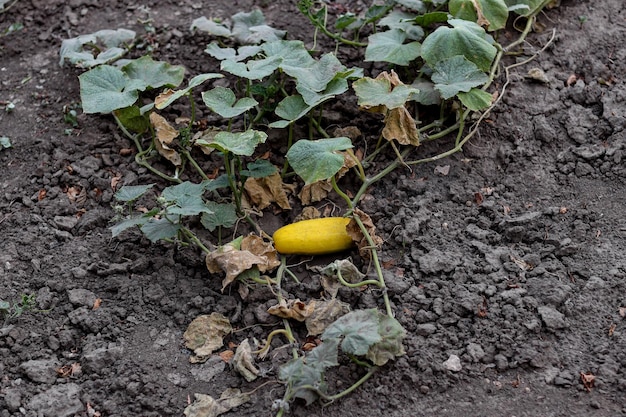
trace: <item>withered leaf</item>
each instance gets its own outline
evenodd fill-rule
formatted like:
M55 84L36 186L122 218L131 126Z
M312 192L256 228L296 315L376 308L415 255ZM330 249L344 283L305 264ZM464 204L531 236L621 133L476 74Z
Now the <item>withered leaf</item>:
M316 207L310 206L306 206L308 207L304 207L302 211L299 215L295 217L294 222L296 222L304 220L315 219L321 217L321 213Z
M355 265L348 259L338 260L328 265L320 270L320 282L325 291L333 298L337 295L338 290L342 285L337 276L339 272L342 278L349 283L356 283L361 281L365 276L365 274L361 273Z
M350 311L350 305L335 298L327 301L315 301L315 307L311 315L304 321L309 335L313 336L322 334L326 328L340 317L346 314Z
M272 306L267 309L268 313L282 318L293 319L301 322L306 320L314 311L316 302L311 300L308 304L303 302L298 299L292 300L294 299L287 300L281 299L279 304Z
M303 205L309 205L312 203L320 201L327 197L327 196L332 189L332 184L327 180L322 180L310 184L304 185L300 192L298 196L300 199Z
M360 255L364 258L369 259L370 254L368 249L370 245L367 239L354 219L352 219L346 228L347 232L357 244ZM353 216L358 216L373 241L375 247L381 246L384 241L382 238L376 235L376 229L370 216L356 207L353 212Z
M239 389L233 388L228 388L221 394L220 398L216 400L212 397L204 394L194 393L195 401L185 408L184 413L185 417L216 417L227 412L236 407L249 401L250 399L249 395L241 392Z
M252 351L248 339L246 338L241 342L237 348L231 363L234 369L240 374L249 382L250 382L256 379L260 372L258 368L254 365L254 361L252 357Z
M392 109L386 114L385 121L385 126L382 131L383 137L389 141L395 140L402 145L420 146L419 133L415 121L405 106Z
M286 191L286 188L283 183L280 173L277 172L269 176L260 178L248 178L244 184L244 188L249 197L249 201L260 210L262 210L269 206L274 202L280 207L285 210L291 210Z
M223 338L228 334L232 332L232 328L228 319L221 314L215 312L208 315L202 315L193 320L189 325L183 336L187 348L194 351L194 356L190 356L190 362L195 363L206 361L211 354L217 349L223 346Z
M154 143L157 150L161 155L177 166L182 165L182 160L178 152L171 147L173 140L180 134L175 128L171 126L165 118L156 113L152 112L149 117L151 123L155 130L156 135L156 139Z
M277 252L270 243L264 241L260 236L250 235L241 240L240 249L235 248L232 244L227 244L208 254L205 259L206 266L210 273L226 272L226 276L222 282L222 290L231 283L243 272L250 269L255 266L262 272L266 272L272 270L280 265Z

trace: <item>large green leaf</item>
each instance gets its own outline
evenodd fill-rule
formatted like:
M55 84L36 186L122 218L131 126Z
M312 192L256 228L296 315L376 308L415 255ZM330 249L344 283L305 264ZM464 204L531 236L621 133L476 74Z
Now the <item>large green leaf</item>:
M261 46L251 45L240 46L236 51L234 48L221 48L217 42L212 42L206 47L205 52L219 60L230 60L235 62L239 62L256 55L262 50Z
M130 79L141 80L149 88L157 88L165 86L172 88L178 86L183 81L185 68L179 65L172 65L166 62L154 61L149 55L145 55L140 58L133 60L124 66L122 69Z
M296 85L296 90L301 94L304 101L307 104L312 108L348 90L348 83L346 78L336 78L330 82L324 90L319 92L316 92L308 88L307 84L300 84Z
M80 91L83 112L88 113L110 113L114 110L132 106L138 98L138 91L132 84L130 78L119 69L109 65L101 65L79 75Z
M405 12L398 10L394 10L379 21L377 26L386 26L392 29L398 29L405 33L410 40L421 40L424 36L424 31L421 26L414 24L415 14Z
M135 216L123 220L116 224L110 228L113 238L117 237L120 234L124 231L135 226L140 226L148 222L151 217L143 215Z
M493 41L480 26L473 22L456 19L448 21L453 27L442 26L429 35L423 42L421 53L425 61L430 67L434 68L439 62L457 55L462 55L470 61L476 64L480 70L487 72L490 68L492 62L497 52L496 48L492 45Z
M278 68L282 61L281 56L275 56L257 60L251 60L245 63L226 60L221 62L221 69L234 75L251 80L260 80L270 75Z
M346 150L354 147L348 137L339 137L312 141L302 139L293 144L286 155L288 162L297 174L308 184L327 179L333 176L340 170L344 163L344 156L336 152Z
M290 123L306 115L312 108L304 100L301 95L295 95L286 97L277 104L275 111L276 115L284 119L278 122L286 122L284 123L273 122L269 127L284 127Z
M248 131L235 133L222 131L217 134L212 142L207 145L207 146L216 148L223 152L226 151L241 156L251 156L256 148L258 144L266 142L267 134L263 132L254 130L246 130Z
M365 77L358 80L353 83L353 88L357 94L359 106L367 108L383 105L390 109L401 107L408 101L410 96L419 92L417 89L406 85L398 85L392 89L390 80L386 78L373 79L368 77Z
M331 339L336 339L341 340L341 349L346 353L356 355L366 355L371 347L383 339L379 332L379 312L375 309L369 309L367 310L357 310L346 314L335 321L325 330L321 337L324 342Z
M484 84L490 79L484 72L480 71L476 65L472 62L467 60L464 56L458 55L439 62L434 68L434 72L431 77L432 81L435 82L435 89L439 90L443 99L448 99L460 92L468 92L473 88Z
M167 187L163 191L161 196L169 205L166 210L168 214L185 215L197 215L201 213L210 213L211 211L206 205L202 196L209 182L205 181L201 183L194 183L187 181L183 183Z
M262 13L258 8L251 12L241 12L232 16L233 26L230 32L234 38L241 43L246 44L257 44L263 42L270 42L282 39L287 32L275 29L265 24L265 19Z
M323 371L331 367L338 366L338 349L339 339L328 339L310 351L306 356L306 362L310 365L322 371Z
M134 41L136 34L133 30L119 29L115 30L105 29L96 32L92 34L81 35L75 38L63 40L60 50L60 66L67 60L72 64L82 68L89 68L99 65L115 61L124 55L128 51L127 46ZM93 48L93 45L99 45L104 47L98 48ZM94 55L93 50L98 50L97 55Z
M261 178L269 176L277 172L277 168L272 163L267 160L263 159L259 159L247 164L246 169L241 170L241 175L246 177L253 178Z
M336 58L334 54L328 53L308 67L281 65L281 67L285 73L295 78L298 84L314 92L322 92L332 80L336 77L338 73L345 71L347 68Z
M230 37L232 34L229 28L225 24L217 22L211 19L207 19L204 15L202 17L194 19L190 27L190 31L200 30L208 33L212 35L223 37Z
M486 26L489 31L493 31L501 29L506 26L509 11L505 0L450 0L449 7L449 11L455 18L473 21L482 26Z
M224 87L217 87L209 91L201 93L203 101L207 107L224 118L232 118L241 114L252 108L259 103L251 97L245 97L238 100L231 89Z
M407 39L407 34L403 31L399 29L391 29L391 30L374 34L369 36L365 54L365 61L382 61L405 66L420 56L421 47L420 43L416 41L404 43Z
M314 64L315 60L311 56L309 52L302 41L294 40L283 40L279 41L264 43L262 46L263 51L267 57L282 57L281 66L300 67L308 67Z
M229 228L236 224L238 218L235 206L228 203L222 204L210 201L205 204L211 212L209 213L206 212L202 214L201 221L202 225L207 229L212 232L218 227L224 227Z

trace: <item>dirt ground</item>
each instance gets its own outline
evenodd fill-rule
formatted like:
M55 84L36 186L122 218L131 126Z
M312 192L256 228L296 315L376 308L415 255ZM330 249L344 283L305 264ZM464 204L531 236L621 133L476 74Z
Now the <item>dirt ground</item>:
M621 0L563 0L560 6L539 17L543 32L531 34L524 48L529 54L540 49L556 29L555 42L532 63L513 69L507 95L462 154L409 170L399 169L365 195L361 207L372 216L386 243L381 250L395 315L408 332L405 355L381 370L354 393L328 406L291 404L291 415L324 416L626 416L626 97L626 14ZM209 38L188 32L192 20L201 16L224 17L259 6L270 24L310 44L313 34L291 1L169 1L21 0L0 16L0 31L19 21L24 29L0 38L0 101L16 105L12 112L0 111L0 135L9 137L14 147L0 151L0 299L8 301L29 293L36 297L36 309L0 326L0 416L180 416L196 392L218 397L229 386L252 392L251 400L227 414L234 416L270 416L273 400L282 398L282 386L275 381L279 357L258 363L265 377L249 384L220 359L192 365L181 335L197 315L218 312L228 316L237 330L229 339L236 344L246 337L263 339L271 329L271 319L264 312L273 294L258 290L243 303L236 291L220 293L220 277L210 277L199 251L148 241L132 231L112 240L109 222L113 216L111 178L121 176L123 184L163 184L119 151L131 146L108 117L78 114L79 127L68 133L62 109L80 102L77 70L58 66L61 40L101 29L125 27L142 31L141 21L152 19L155 58L186 66L189 75L216 70L216 64L203 51ZM303 283L286 289L303 299L320 290L313 273L301 268ZM350 303L357 308L381 307L380 293L370 290L348 295ZM362 374L347 366L332 376L336 387L348 386ZM265 226L274 230L290 218L266 213ZM540 83L525 76L530 68L542 68L550 82ZM339 116L349 121L358 118L357 108L345 105ZM460 357L461 370L443 364L453 355ZM593 387L586 389L580 375L595 376ZM436 152L438 144L419 148L426 155ZM68 199L68 190L79 190L79 198ZM364 135L375 142L377 130ZM360 2L337 2L355 8Z

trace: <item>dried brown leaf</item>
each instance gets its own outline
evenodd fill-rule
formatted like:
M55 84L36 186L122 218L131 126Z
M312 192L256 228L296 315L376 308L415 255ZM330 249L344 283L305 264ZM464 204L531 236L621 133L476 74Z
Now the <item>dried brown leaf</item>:
M332 184L327 179L322 181L318 181L311 184L304 185L300 192L298 196L304 206L309 205L315 202L318 202L322 200L327 197L329 193L332 189Z
M346 228L347 233L351 236L358 246L360 255L368 260L370 255L368 248L371 246L362 231L359 226L353 218ZM375 246L378 247L384 242L382 238L376 235L376 228L371 219L371 217L361 210L356 207L353 212L353 216L358 216L371 238Z
M339 127L335 129L333 133L334 137L347 137L351 139L353 141L357 139L358 137L362 136L362 133L358 127L354 126L348 126L344 127Z
M311 315L304 321L309 335L313 336L321 334L326 328L340 317L344 315L350 311L350 305L335 298L327 301L315 301L315 307Z
M174 90L168 88L157 96L155 99L154 104L157 109L161 104L166 102L175 92Z
M319 218L321 217L321 213L316 207L310 206L306 206L308 207L304 207L302 211L299 215L295 217L294 222L298 222L299 221Z
M178 152L170 146L175 138L178 137L179 133L174 127L172 127L166 119L156 113L152 112L149 117L151 123L155 130L156 138L154 143L157 150L161 155L177 166L182 165L182 160Z
M397 108L391 109L387 114L385 118L385 126L382 131L383 137L389 141L395 140L402 145L420 146L419 133L415 121L406 108L403 106Z
M210 396L204 394L194 393L195 400L185 408L184 413L185 417L216 417L229 411L249 401L250 399L249 395L245 393L241 393L240 389L232 388L227 388L217 400Z
M285 210L290 210L291 208L288 199L285 186L282 181L281 174L277 172L269 176L260 178L248 178L244 184L244 188L249 197L249 201L260 210L263 210L275 202L280 207Z
M282 318L293 319L301 322L306 320L314 311L316 302L314 300L309 302L308 304L303 302L298 299L292 300L294 299L287 300L281 299L279 304L272 306L267 309L268 313Z
M248 340L246 337L238 346L231 362L234 369L240 374L249 382L250 382L256 379L260 372L258 368L254 365L254 360L252 357L252 351Z

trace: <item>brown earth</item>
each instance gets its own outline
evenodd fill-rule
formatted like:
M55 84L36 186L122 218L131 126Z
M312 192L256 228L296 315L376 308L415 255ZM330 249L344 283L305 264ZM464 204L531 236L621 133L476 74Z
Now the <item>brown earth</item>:
M565 1L539 18L543 32L531 34L524 48L528 55L542 48L556 29L556 41L530 64L513 69L507 95L462 153L410 171L399 169L365 195L361 208L371 214L385 242L382 251L394 313L407 330L406 355L381 370L354 393L327 406L291 404L291 415L324 416L626 416L626 322L622 308L626 307L626 154L626 15L620 0ZM220 360L191 365L181 337L190 321L201 314L219 312L230 318L237 331L228 339L236 344L246 337L263 339L271 329L265 310L273 298L269 291L257 290L244 303L236 292L221 294L219 277L211 278L198 251L164 243L152 244L133 231L113 240L108 227L113 216L111 178L121 176L123 184L164 184L119 151L131 147L110 118L79 114L79 127L67 134L62 109L80 101L76 70L58 66L61 40L101 29L125 27L143 31L141 22L149 19L156 32L150 38L157 59L184 65L192 75L217 69L203 50L209 38L189 33L190 22L198 16L224 17L260 6L269 24L311 44L313 32L291 1L189 1L99 2L91 0L19 1L0 16L0 30L20 21L24 29L0 38L0 101L16 105L14 111L0 113L0 135L9 137L14 147L0 151L0 300L16 300L23 294L35 294L37 311L28 312L0 326L0 416L178 416L197 392L217 396L230 386L253 392L250 401L226 415L247 416L272 415L272 401L282 398L282 386L274 382L278 365L285 360L279 355L257 364L265 376L249 384ZM285 288L294 296L307 299L321 290L313 273L301 268L302 284ZM380 293L372 290L343 294L355 308L381 307ZM329 378L337 388L346 387L361 376L360 370L346 365ZM339 122L351 123L360 116L352 99L334 109ZM263 221L269 232L290 219L289 215L266 215ZM542 68L550 82L540 83L525 77L530 68ZM443 363L452 355L460 357L461 371L450 371ZM585 390L580 374L595 375L595 386ZM60 375L57 370L79 363L76 373ZM375 125L363 135L374 142L379 133ZM423 155L436 152L438 144L421 147ZM354 52L342 49L339 56L354 58ZM336 2L357 9L361 2ZM99 309L93 309L94 299L102 299ZM81 198L69 200L72 190Z

